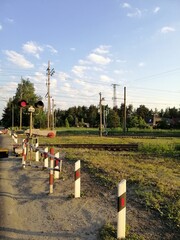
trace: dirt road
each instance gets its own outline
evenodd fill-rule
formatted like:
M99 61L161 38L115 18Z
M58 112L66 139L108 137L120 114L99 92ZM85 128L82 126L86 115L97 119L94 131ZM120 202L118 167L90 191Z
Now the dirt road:
M21 168L21 158L10 157L5 159L0 159L0 239L7 240L52 240L50 239L62 240L67 239L78 240L82 239L91 240L99 239L98 236L99 229L107 222L116 223L116 190L110 191L99 185L93 177L91 177L87 171L82 169L82 190L83 196L79 199L75 199L71 196L74 194L74 163L65 160L63 164L63 172L60 180L56 180L53 194L49 195L49 176L48 171L44 171L27 167L24 169ZM175 234L170 232L162 220L152 213L144 209L135 202L127 201L127 222L130 227L132 232L135 232L141 235L146 239L158 240L165 239L177 239ZM6 136L0 136L0 146L12 148L12 141L10 137Z

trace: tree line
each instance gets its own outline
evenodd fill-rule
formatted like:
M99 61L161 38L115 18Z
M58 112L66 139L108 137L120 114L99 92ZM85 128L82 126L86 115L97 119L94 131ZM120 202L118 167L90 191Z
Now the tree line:
M161 109L161 111L149 109L143 104L134 110L133 105L126 106L126 127L129 128L135 127L140 128L147 128L154 123L153 120L155 115L159 117L159 121L156 127L163 128L180 128L180 109L172 108L168 108L165 110ZM71 107L67 110L63 110L59 108L54 110L54 127L99 127L100 119L99 106L91 105L89 107L85 106L77 106ZM35 89L33 84L27 79L22 79L18 86L16 90L15 96L9 99L7 105L4 109L1 121L1 125L5 127L19 126L20 122L20 108L18 104L19 100L25 99L30 107L30 105L34 106L37 101L42 100L42 97L35 94ZM125 118L124 113L124 103L120 107L110 108L106 105L107 106L102 106L102 122L104 127L111 128L123 127ZM47 128L47 111L40 109L36 109L33 119L33 124L35 128ZM22 108L22 124L25 128L29 126L29 118L28 107L24 107L26 108ZM177 121L169 121L173 119L177 119Z

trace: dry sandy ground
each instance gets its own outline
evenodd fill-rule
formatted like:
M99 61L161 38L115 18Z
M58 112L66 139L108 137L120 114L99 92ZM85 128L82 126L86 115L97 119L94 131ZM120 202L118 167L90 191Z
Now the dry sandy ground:
M99 229L107 222L116 223L116 219L117 215L116 210L116 190L109 191L104 187L100 186L96 179L90 176L86 169L82 167L81 171L82 183L82 190L83 196L78 199L73 198L74 190L74 164L66 160L63 163L63 172L60 180L56 180L54 187L54 193L49 195L49 179L48 171L34 168L26 167L26 169L21 169L21 158L10 157L5 159L0 159L0 239L7 240L56 240L62 240L67 239L78 240L82 239L91 240L99 239L98 236ZM170 231L162 220L152 212L146 210L136 202L128 199L128 192L127 195L127 222L131 230L141 235L146 239L158 240L179 239L177 234ZM1 138L0 146L8 145L10 149L13 144L9 136Z

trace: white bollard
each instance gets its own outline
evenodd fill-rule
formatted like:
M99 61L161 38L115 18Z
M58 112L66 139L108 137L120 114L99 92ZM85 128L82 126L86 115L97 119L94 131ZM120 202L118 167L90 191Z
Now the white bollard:
M23 139L22 146L22 168L25 168L26 163L26 159L27 151L26 139Z
M48 168L49 166L49 161L48 157L46 153L48 153L48 147L47 147L43 150L45 151L44 156L44 168Z
M80 172L80 160L78 160L75 164L75 198L80 198L80 187L81 183Z
M56 171L56 169L59 170L60 169L59 165L59 161L56 162L56 159L55 162L56 164L54 165L57 165L53 168L55 168L54 175L54 179L59 179L60 177L60 172L58 171ZM55 157L59 158L60 155L58 151L55 155Z
M125 238L126 226L126 181L124 178L118 185L118 208L117 225L117 239L123 239Z
M49 193L52 194L53 192L54 178L54 169L53 171L54 167L54 158L50 157L50 164L49 179ZM50 148L50 154L53 155L54 155L54 148Z
M39 151L36 151L35 153L35 157L36 161L39 161ZM38 148L39 147L39 143L37 137L35 140L35 147Z
M60 172L62 172L62 161L61 159L59 165L60 163Z
M17 134L13 133L12 137L16 144L18 143L18 138Z

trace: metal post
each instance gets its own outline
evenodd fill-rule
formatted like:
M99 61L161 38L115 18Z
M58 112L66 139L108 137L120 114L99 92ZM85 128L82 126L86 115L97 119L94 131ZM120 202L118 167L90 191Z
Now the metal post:
M124 87L124 130L123 128L124 131L124 135L126 132L126 87Z
M102 137L102 101L106 100L105 99L101 97L101 92L99 93L100 97L99 107L100 109L100 120L99 133L100 137Z

